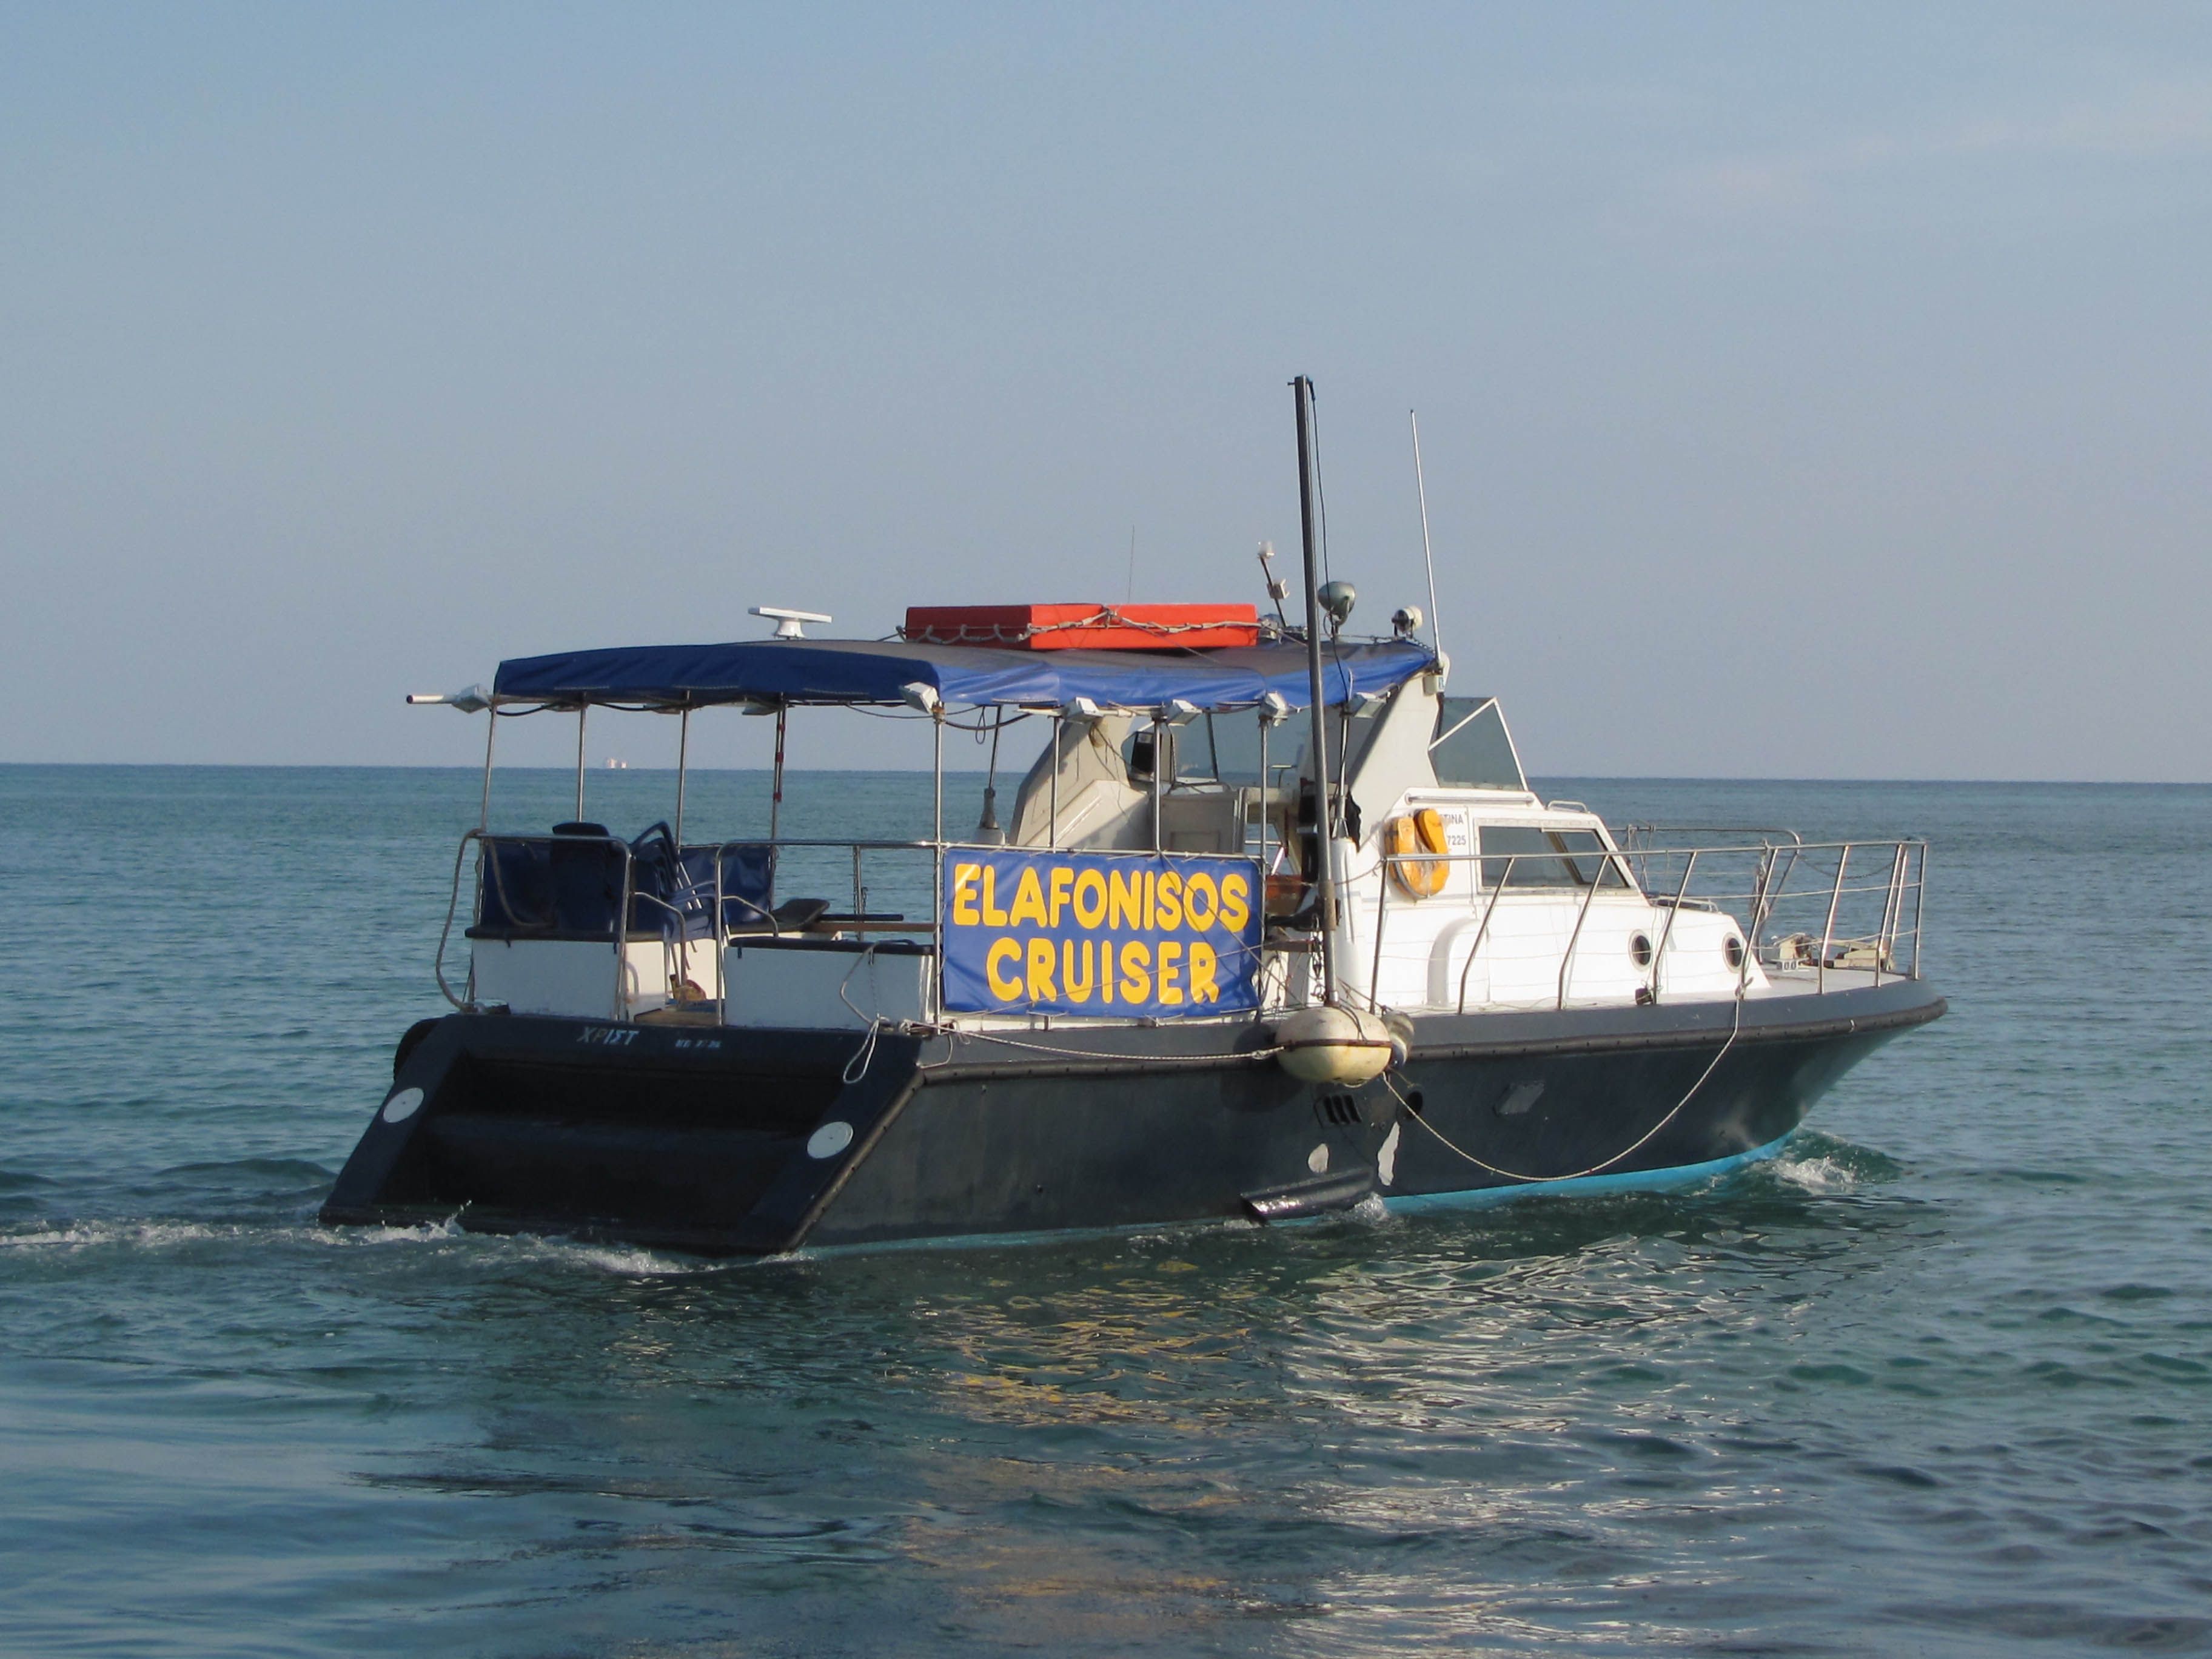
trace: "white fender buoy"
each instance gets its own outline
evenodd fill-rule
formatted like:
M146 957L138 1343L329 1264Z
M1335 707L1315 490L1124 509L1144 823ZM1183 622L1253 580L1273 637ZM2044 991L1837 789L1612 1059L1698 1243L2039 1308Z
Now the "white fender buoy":
M1304 1081L1357 1087L1383 1073L1393 1059L1393 1034L1381 1017L1366 1012L1322 1005L1297 1012L1278 1024L1275 1038L1282 1051L1279 1057L1284 1070Z

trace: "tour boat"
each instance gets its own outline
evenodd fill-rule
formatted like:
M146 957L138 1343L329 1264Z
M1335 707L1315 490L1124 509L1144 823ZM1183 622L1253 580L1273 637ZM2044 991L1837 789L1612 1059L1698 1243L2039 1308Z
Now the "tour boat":
M1498 701L1449 690L1451 666L1409 606L1384 638L1352 636L1349 586L1317 581L1307 432L1310 387L1297 386L1305 581L1302 617L1246 605L1028 604L917 606L890 640L807 637L823 617L763 607L773 638L587 650L504 661L489 690L428 698L487 720L483 821L462 838L435 977L453 1011L404 1034L388 1089L320 1212L330 1224L435 1223L750 1255L1214 1222L1281 1222L1376 1204L1395 1212L1695 1182L1773 1153L1851 1065L1947 1006L1920 972L1926 844L1609 826L1584 805L1533 792ZM774 802L781 802L788 712L802 707L903 716L933 761L930 816L903 839L823 841L720 825L702 837L686 822L680 758L671 821L629 835L586 819L582 725L594 708L676 718L715 710L774 717ZM491 826L493 737L503 721L547 714L578 721L576 818L539 830ZM946 822L945 734L1017 730L1042 739L1002 827L992 790L976 826ZM791 892L792 872L834 870L837 890Z

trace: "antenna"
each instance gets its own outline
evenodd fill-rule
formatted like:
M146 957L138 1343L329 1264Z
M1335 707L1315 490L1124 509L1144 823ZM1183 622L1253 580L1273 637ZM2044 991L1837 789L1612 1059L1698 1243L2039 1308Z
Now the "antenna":
M1275 577L1271 562L1274 550L1271 541L1262 541L1258 544L1257 556L1262 568L1265 589L1267 595L1274 603L1277 623L1286 631L1289 625L1282 605L1290 591L1288 581Z
M773 606L753 606L750 614L777 622L774 637L777 639L804 639L802 623L830 624L834 619L830 615Z
M1417 492L1419 506L1424 556L1430 600L1428 622L1439 669L1448 671L1449 665L1442 647L1435 576L1416 412L1409 410L1413 453L1416 470Z

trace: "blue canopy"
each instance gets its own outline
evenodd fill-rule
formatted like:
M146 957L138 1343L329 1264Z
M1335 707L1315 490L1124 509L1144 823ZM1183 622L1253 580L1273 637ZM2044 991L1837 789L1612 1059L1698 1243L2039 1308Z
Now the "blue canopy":
M1102 707L1149 710L1180 699L1210 712L1254 707L1272 691L1294 709L1309 706L1306 650L1297 643L1184 651L1027 650L891 641L767 640L714 644L624 647L572 652L505 661L497 671L493 694L501 702L538 702L570 708L586 703L689 707L746 702L808 704L899 704L904 686L918 682L933 688L946 705L1058 707L1085 696ZM1432 653L1419 642L1399 641L1330 646L1323 653L1325 696L1332 705L1364 692L1387 692L1433 665Z

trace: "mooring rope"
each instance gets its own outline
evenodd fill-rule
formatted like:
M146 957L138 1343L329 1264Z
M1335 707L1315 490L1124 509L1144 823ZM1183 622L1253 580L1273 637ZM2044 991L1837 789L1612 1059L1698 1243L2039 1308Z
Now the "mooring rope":
M865 1076L872 1060L882 1027L890 1023L881 1014L865 1015L846 994L851 980L864 963L872 967L872 990L873 987L872 964L879 942L870 942L850 967L837 989L840 999L856 1018L866 1020L866 1029L863 1040L840 1077L844 1086L854 1085Z
M1176 1055L1124 1055L1026 1042L991 1032L947 1028L934 1028L935 1033L1062 1057L1091 1060L1124 1061L1134 1066L1217 1063L1230 1060L1271 1059L1285 1052L1282 1044L1241 1051Z
M1513 1171L1489 1164L1455 1144L1412 1106L1387 1073L1383 1075L1386 1085L1406 1109L1406 1114L1456 1156L1489 1173L1527 1184L1550 1184L1597 1175L1638 1152L1669 1125L1691 1102L1730 1050L1741 1031L1743 999L1740 994L1735 1000L1734 1021L1728 1037L1701 1074L1671 1109L1632 1144L1604 1161L1574 1172L1547 1176Z

